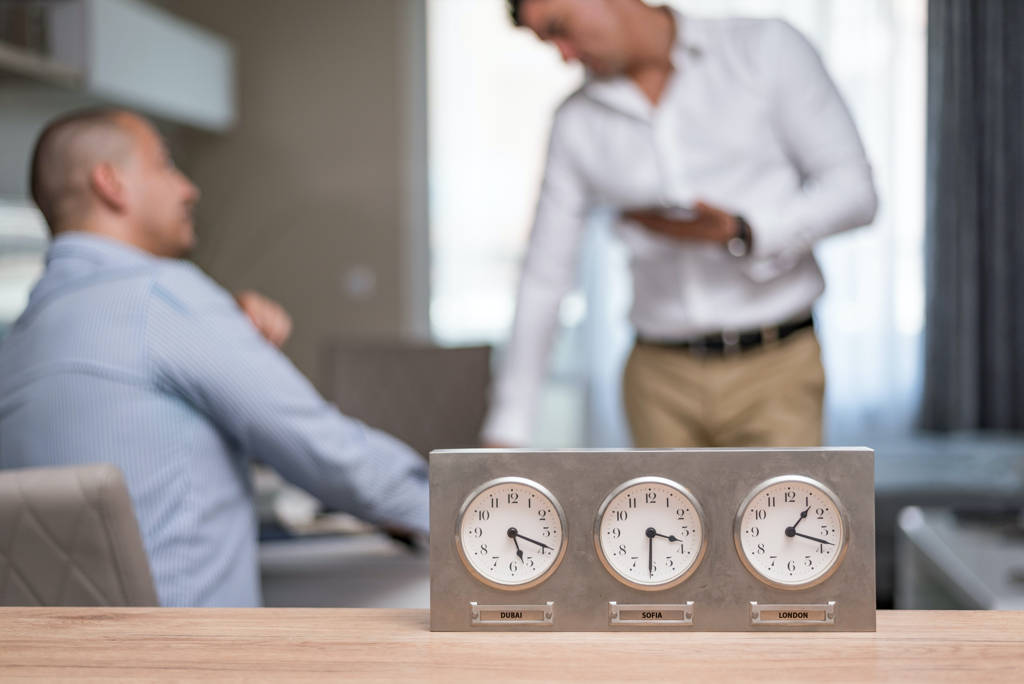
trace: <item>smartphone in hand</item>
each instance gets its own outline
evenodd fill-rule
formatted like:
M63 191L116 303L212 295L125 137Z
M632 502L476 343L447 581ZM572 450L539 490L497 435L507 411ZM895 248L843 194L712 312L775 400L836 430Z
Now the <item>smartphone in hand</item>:
M664 208L660 211L661 215L667 219L681 221L690 221L694 220L698 217L698 213L695 207L689 206L672 206Z
M698 216L698 212L695 206L677 205L675 206L665 206L631 207L622 209L623 214L637 213L640 214L657 214L668 220L679 221L690 221L695 220Z

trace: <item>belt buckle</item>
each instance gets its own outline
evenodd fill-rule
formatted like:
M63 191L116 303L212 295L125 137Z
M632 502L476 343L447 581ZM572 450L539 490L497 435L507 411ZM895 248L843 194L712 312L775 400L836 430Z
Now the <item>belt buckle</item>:
M721 338L723 345L723 355L730 355L739 352L741 349L740 343L741 339L739 333L732 331L726 331L721 334Z

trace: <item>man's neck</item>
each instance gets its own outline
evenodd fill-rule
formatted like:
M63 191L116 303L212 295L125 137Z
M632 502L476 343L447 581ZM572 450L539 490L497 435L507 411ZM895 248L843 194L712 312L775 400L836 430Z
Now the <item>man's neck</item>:
M673 69L671 58L672 49L676 39L677 26L674 16L668 8L639 5L636 10L637 14L633 20L633 31L635 48L634 57L625 73L635 83L652 103L657 105Z
M56 235L73 232L95 235L127 245L156 256L149 245L138 239L138 233L129 226L119 221L109 221L91 217L78 223L72 228L61 231Z

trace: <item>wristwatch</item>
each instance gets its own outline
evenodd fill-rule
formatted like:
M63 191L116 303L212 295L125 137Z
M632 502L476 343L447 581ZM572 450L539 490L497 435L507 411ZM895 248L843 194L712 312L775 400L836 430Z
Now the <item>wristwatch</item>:
M734 257L740 258L748 255L751 249L752 243L752 233L749 225L742 216L736 216L737 227L735 235L728 240L726 244L727 251Z

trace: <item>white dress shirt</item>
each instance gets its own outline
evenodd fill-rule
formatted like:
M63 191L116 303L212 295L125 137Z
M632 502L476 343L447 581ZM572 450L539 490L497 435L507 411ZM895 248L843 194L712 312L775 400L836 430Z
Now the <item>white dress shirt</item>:
M629 249L634 295L631 319L639 334L650 339L684 340L711 333L757 329L807 314L825 285L811 249L816 240L872 221L877 203L870 167L850 114L812 45L796 30L782 20L685 18L673 11L677 29L671 57L674 69L656 106L630 78L589 79L559 107L554 118L545 173L519 288L515 319L503 366L496 380L483 438L498 443L527 444L561 301L575 281L577 254L589 213L596 207L631 208L690 206L699 200L745 217L752 229L753 253L737 259L718 243L687 242L661 236L623 219L616 230Z

